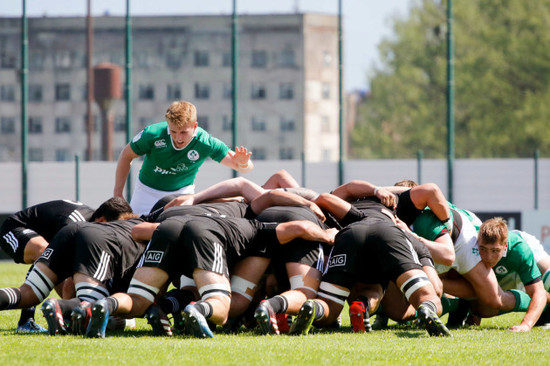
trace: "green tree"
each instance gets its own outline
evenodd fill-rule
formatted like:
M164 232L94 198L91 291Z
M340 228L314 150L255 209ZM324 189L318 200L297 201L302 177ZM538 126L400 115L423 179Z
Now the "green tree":
M521 0L471 0L453 2L455 53L455 149L457 157L523 157L532 156L534 149L539 148L543 154L550 151L550 132L548 99L550 92L550 0L525 1ZM373 73L370 97L360 105L357 124L352 136L352 156L358 158L411 158L419 148L430 158L446 157L447 146L446 107L446 1L424 0L414 4L406 19L393 18L394 37L383 41L379 47L382 63Z

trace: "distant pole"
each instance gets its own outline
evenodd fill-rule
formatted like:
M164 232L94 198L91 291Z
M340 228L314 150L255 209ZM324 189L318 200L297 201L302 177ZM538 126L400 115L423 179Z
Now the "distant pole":
M422 150L418 150L417 153L417 182L418 184L422 184L422 168L423 152Z
M125 79L124 88L125 96L126 118L125 125L126 123L126 143L130 142L131 136L132 105L131 81L132 59L132 33L131 35L132 27L130 13L130 0L126 0L125 40ZM126 199L130 203L132 192L132 178L131 169L129 170L127 181Z
M343 104L343 91L342 68L343 61L342 52L342 45L343 41L342 30L342 0L338 0L338 76L339 84L338 82L339 100L339 145L339 152L338 175L338 179L339 185L343 185L343 177L344 173L343 168L344 144L344 135Z
M232 148L235 149L237 145L238 129L238 72L238 59L239 61L238 52L238 25L237 4L237 0L233 0L232 25ZM233 170L233 177L237 177L238 173L237 171Z
M80 160L78 154L76 154L75 157L75 182L76 198L75 196L76 201L80 201Z
M22 179L22 208L27 208L28 179L28 148L27 143L28 121L27 109L28 99L28 22L26 12L26 0L22 0L21 42L21 123L21 145Z
M86 110L86 120L87 142L86 161L93 161L93 136L94 130L92 106L93 105L94 85L92 64L93 54L93 19L91 15L91 0L87 0L86 35L86 51L87 73L87 87Z
M447 15L447 143L448 147L447 166L448 201L453 201L453 167L455 154L454 137L454 61L453 56L454 52L453 37L453 31L452 27L453 23L452 8L452 0L448 0Z
M538 183L539 179L539 169L538 165L540 153L539 149L535 149L534 160L534 206L535 210L538 210L539 206L538 202L539 200L538 193L539 187Z

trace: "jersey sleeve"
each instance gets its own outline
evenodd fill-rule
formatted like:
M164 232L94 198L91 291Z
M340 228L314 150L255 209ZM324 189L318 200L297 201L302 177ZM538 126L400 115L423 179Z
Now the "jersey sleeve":
M425 238L425 239L433 241L446 232L448 232L446 228L431 210L424 210L415 220L413 224L413 231L420 236Z
M145 155L151 150L153 142L153 136L151 133L149 126L140 131L131 141L130 144L131 149L138 155Z
M206 138L206 140L212 151L210 155L211 159L219 163L223 160L228 153L230 149L229 148L226 144L217 138L213 137L209 133Z
M541 277L540 271L537 265L532 252L527 243L523 242L518 249L518 255L522 258L519 264L518 273L523 284L528 285L534 282Z

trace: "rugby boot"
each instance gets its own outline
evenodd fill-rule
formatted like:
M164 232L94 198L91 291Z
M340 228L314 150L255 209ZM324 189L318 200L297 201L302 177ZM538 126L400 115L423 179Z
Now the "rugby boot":
M452 336L447 328L439 318L436 313L431 310L427 307L422 304L417 308L417 318L421 326L425 328L428 332L430 336Z
M280 334L277 322L276 315L273 309L267 300L262 300L259 305L256 309L254 315L259 327L262 334Z
M64 320L62 312L58 303L57 299L50 298L46 300L43 304L41 308L43 315L47 322L48 326L48 333L53 336L58 335L63 335L67 334L67 327Z
M307 300L301 307L290 328L289 335L307 335L310 330L315 317L315 305L313 300Z

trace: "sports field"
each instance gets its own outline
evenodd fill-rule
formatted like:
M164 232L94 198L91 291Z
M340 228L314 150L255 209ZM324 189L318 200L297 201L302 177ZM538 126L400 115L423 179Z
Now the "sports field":
M528 333L512 333L507 330L510 326L518 323L523 314L514 314L483 320L481 327L453 330L453 338L431 338L424 330L390 324L390 330L372 332L367 334L355 334L351 332L346 311L342 317L343 327L339 333L319 332L305 336L260 336L249 330L236 335L216 334L214 339L197 339L180 336L169 338L151 336L150 328L144 319L137 319L137 329L125 332L109 333L106 339L87 339L73 336L23 335L14 333L20 310L0 311L0 365L15 365L44 364L51 365L96 364L165 365L169 364L202 365L222 364L233 365L266 364L319 365L354 365L377 364L414 365L437 364L468 365L550 365L550 330L536 329ZM0 262L0 287L19 286L24 278L28 267L10 262ZM37 320L42 326L47 326L38 309Z

